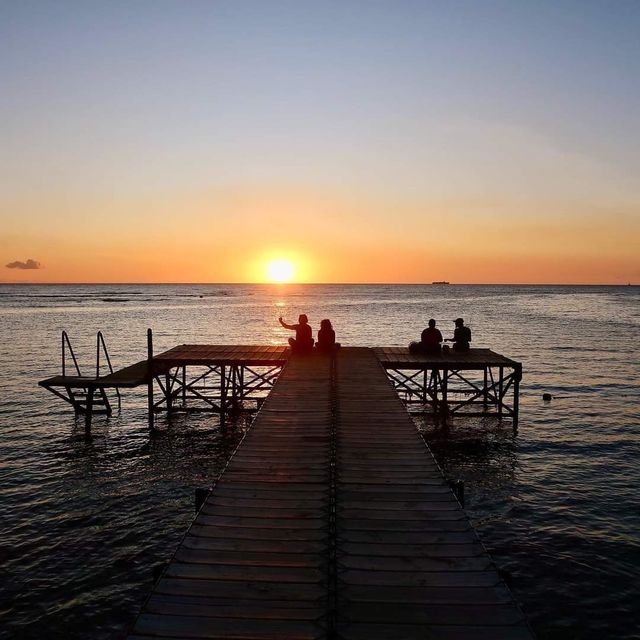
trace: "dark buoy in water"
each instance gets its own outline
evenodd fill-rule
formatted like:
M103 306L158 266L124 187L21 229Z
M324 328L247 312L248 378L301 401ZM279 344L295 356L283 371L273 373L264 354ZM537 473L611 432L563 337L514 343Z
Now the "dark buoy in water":
M548 393L544 393L542 397L545 402L548 402L552 400L552 395Z

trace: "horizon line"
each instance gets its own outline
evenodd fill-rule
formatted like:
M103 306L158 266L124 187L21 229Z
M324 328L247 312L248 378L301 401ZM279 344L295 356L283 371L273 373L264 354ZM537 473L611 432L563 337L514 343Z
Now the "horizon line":
M444 284L432 282L286 282L282 283L270 282L150 282L124 281L102 282L83 281L49 282L31 281L33 282L0 281L0 285L33 286L59 286L96 285L109 286L114 285L135 286L173 286L177 285L194 286L214 285L219 286L268 286L275 287L298 286L444 286L540 286L618 286L622 287L633 286L639 285L631 282L623 283L618 282L596 283L546 282L528 282L512 283L484 282L480 283L450 282Z

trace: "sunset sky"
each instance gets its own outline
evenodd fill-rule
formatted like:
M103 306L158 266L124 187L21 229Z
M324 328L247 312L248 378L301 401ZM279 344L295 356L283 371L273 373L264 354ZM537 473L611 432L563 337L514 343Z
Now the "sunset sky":
M640 2L540 1L330 1L40 2L0 1L0 282L253 282L266 280L270 260L291 261L297 282L429 282L442 279L463 283L623 283L640 281Z

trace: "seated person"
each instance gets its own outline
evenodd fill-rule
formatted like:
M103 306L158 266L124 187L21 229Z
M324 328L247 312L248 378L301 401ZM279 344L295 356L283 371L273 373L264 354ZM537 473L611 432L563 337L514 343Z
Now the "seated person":
M470 328L464 325L464 320L461 318L456 318L455 323L454 337L446 340L453 342L453 351L465 352L470 350L471 334Z
M300 314L297 324L290 325L284 322L282 317L278 318L280 323L284 328L291 330L295 330L296 334L295 339L290 337L288 341L293 351L300 352L311 351L313 347L314 341L311 327L308 323L308 319L306 314Z
M317 349L321 351L331 351L335 348L340 347L340 344L335 342L335 332L332 327L330 319L323 319L320 324L320 329L318 332L318 337L316 345Z
M409 347L411 353L418 353L439 354L441 350L442 334L436 327L436 322L433 318L428 321L428 327L422 331L420 342L412 342Z

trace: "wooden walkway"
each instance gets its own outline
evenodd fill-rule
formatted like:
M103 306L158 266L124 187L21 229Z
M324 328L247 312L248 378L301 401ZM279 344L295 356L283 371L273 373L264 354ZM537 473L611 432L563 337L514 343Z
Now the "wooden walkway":
M129 640L156 638L260 639L319 638L372 639L454 638L521 639L532 637L526 622L500 578L374 354L368 349L344 348L333 358L319 354L291 356L249 431L227 465L144 606Z

